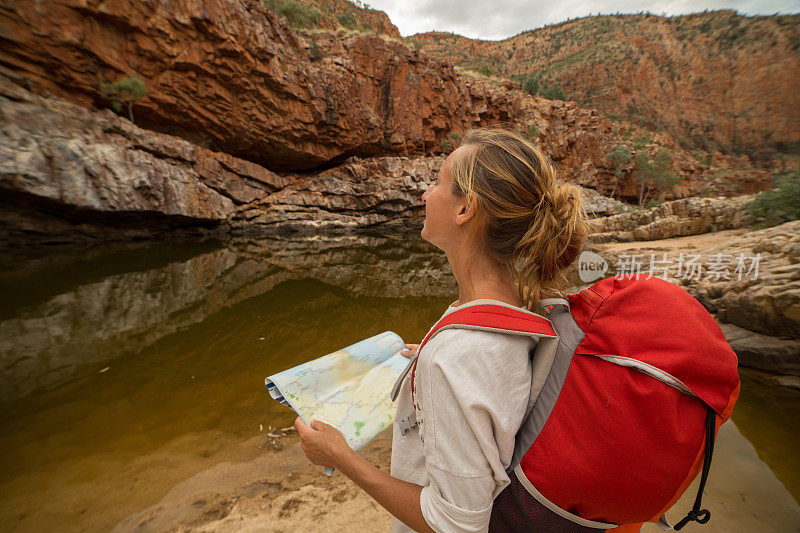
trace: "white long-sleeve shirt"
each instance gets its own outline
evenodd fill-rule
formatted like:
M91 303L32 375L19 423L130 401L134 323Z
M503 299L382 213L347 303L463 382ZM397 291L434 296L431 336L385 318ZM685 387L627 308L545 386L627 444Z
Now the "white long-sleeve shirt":
M475 330L448 329L440 332L425 344L418 358L415 381L418 426L402 436L397 423L413 411L410 371L401 385L393 434L391 476L423 486L420 498L421 511L428 524L436 532L487 532L493 500L511 481L505 471L512 459L516 433L523 420L531 388L531 366L529 352L537 342L533 337ZM466 307L488 303L523 310L496 300L482 299L458 306L450 306L442 316ZM394 518L392 533L413 531Z

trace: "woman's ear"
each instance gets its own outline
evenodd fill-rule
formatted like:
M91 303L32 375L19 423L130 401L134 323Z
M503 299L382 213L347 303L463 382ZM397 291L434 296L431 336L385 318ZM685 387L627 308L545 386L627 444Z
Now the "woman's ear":
M478 202L477 197L472 194L466 196L462 202L456 217L456 224L461 225L475 219L477 220L478 206Z

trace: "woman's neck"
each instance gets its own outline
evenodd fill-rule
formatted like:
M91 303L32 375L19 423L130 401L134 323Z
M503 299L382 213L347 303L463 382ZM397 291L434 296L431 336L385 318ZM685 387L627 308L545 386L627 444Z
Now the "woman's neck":
M462 305L478 299L494 299L518 307L522 307L523 303L510 269L496 263L484 255L472 254L468 258L462 255L448 256L451 268L459 286L459 298L455 305Z

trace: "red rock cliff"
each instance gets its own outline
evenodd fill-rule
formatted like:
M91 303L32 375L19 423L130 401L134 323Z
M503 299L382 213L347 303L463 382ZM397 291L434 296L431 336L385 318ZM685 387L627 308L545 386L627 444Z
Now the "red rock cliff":
M305 169L336 163L352 155L428 153L437 150L450 132L509 119L515 112L515 102L505 98L486 104L479 95L471 94L450 65L425 57L396 41L374 35L356 34L339 41L333 34L317 34L321 58L310 57L311 43L296 34L283 20L254 0L192 0L166 3L151 1L52 0L46 3L24 2L1 6L0 23L3 29L3 66L29 80L28 87L38 93L48 92L84 106L109 106L102 98L99 84L137 74L144 80L148 94L133 107L137 124L156 131L180 136L197 144L256 162L274 170Z

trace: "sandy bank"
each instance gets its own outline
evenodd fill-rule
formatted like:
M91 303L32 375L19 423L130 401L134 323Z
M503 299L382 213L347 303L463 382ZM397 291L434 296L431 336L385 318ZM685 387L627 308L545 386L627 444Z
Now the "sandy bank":
M117 525L114 531L237 531L302 532L390 531L391 516L347 478L337 472L329 479L321 469L310 464L300 450L298 436L284 437L284 450L266 452L255 460L243 463L223 463L198 474L177 485L156 505L129 517ZM727 423L720 432L715 456L731 458L714 462L703 505L711 510L713 520L702 529L708 532L727 532L748 531L773 532L800 531L800 507L763 462L758 457L755 450L732 423ZM362 451L362 455L384 471L389 471L392 436L387 431ZM696 490L697 480L668 516L675 523L691 505ZM264 439L256 438L244 442L243 446L258 447ZM642 530L647 533L661 530L649 525Z

